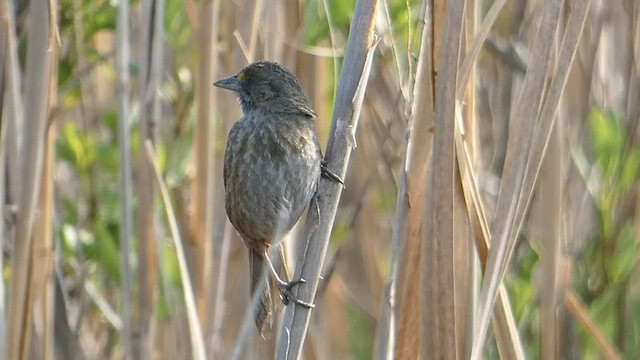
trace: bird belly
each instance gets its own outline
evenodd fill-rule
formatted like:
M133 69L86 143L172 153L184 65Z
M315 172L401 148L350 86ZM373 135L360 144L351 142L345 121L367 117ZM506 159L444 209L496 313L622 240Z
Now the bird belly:
M281 152L276 151L252 152L251 156L231 165L237 175L232 183L227 183L226 196L226 207L231 222L240 233L248 246L253 248L264 246L274 238L280 238L286 235L296 223L309 203L315 191L320 174L320 155L314 155L317 151L306 149L285 149L284 156L273 156Z

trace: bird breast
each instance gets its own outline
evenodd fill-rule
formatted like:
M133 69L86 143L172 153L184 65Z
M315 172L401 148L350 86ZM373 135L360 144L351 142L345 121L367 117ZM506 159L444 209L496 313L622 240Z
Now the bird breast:
M320 174L320 151L314 129L310 126L299 121L264 121L264 116L260 122L255 122L249 118L241 120L237 129L232 130L229 141L233 141L234 150L229 143L226 151L232 151L231 156L225 158L226 207L230 220L249 245L248 238L265 239L272 239L276 232L283 235L289 232L298 220L314 194Z

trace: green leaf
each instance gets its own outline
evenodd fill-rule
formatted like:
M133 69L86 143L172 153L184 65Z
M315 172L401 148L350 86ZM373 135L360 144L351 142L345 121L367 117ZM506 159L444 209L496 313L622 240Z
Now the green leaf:
M373 346L373 324L362 309L356 306L351 305L346 307L346 314L347 324L349 331L349 339L352 355L351 359L371 359L373 354L372 352Z
M165 244L162 248L162 254L163 258L162 265L162 273L165 278L169 284L177 286L182 283L179 265L177 258L176 250L175 246L169 244Z
M625 337L623 341L625 345L624 352L626 358L632 359L636 359L640 358L640 301L638 298L637 289L630 291L629 300L630 303L626 312L625 317L627 320L625 323Z
M105 143L99 143L95 148L96 159L96 163L100 166L100 171L105 175L111 175L118 174L119 160L119 151L117 145L113 144Z
M108 1L103 1L96 4L92 1L89 6L84 7L85 11L83 22L85 26L84 33L86 40L90 40L96 32L103 30L115 30L117 19L117 8L115 7L115 3ZM98 6L90 6L94 4Z
M192 145L194 128L193 123L195 122L189 121L186 129L180 136L173 140L167 146L170 150L167 155L166 176L165 174L167 185L170 189L178 187L188 181L188 174L189 170L192 165Z
M640 170L640 148L636 147L628 153L626 157L622 166L620 178L619 183L619 190L624 193L631 189L634 184L638 181Z
M619 162L625 142L623 130L619 121L611 112L605 112L594 108L589 114L588 118L588 122L592 138L594 155L597 163L603 171L603 178L611 180L616 177Z
M165 21L165 37L168 43L177 47L188 44L191 45L190 41L192 40L191 25L188 20L186 13L184 10L184 4L182 0L169 0L166 2ZM179 53L175 55L180 55Z
M169 152L168 147L164 144L157 144L155 147L156 155L159 168L162 173L165 173L167 168L168 162Z
M104 226L99 226L96 230L95 242L85 248L85 253L87 254L87 258L100 265L99 268L104 270L111 281L118 283L120 280L120 275L119 248L116 243L116 239L113 235L111 231Z
M635 268L640 254L640 247L633 226L629 223L627 223L620 232L613 256L605 257L605 260L608 264L609 275L613 283L619 284L627 280Z
M611 340L614 339L617 327L617 319L611 309L615 309L619 306L618 299L620 287L610 286L605 289L600 296L594 299L594 300L589 307L589 312L601 331Z
M322 1L318 1L313 5L309 6L305 17L307 21L307 25L305 29L304 38L304 43L310 45L316 45L323 40L330 41L331 37L330 32L329 23L324 6ZM344 34L348 33L351 18L353 11L355 0L330 0L328 3L328 12L330 13L332 25L337 34ZM346 44L333 44L337 47L343 46ZM346 37L338 36L339 39L346 39Z
M75 123L70 121L64 123L62 127L62 136L56 145L57 154L63 159L74 165L75 169L79 172L85 172L88 168L95 160L94 139L88 135L80 134Z
M118 118L117 108L114 106L105 112L101 119L103 124L108 127L112 134L117 134Z

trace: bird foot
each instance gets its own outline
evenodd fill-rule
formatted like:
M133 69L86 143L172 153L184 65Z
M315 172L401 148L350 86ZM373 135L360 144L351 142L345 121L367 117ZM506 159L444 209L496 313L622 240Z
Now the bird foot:
M287 306L291 300L292 301L297 304L309 309L315 308L315 304L298 299L296 295L292 293L292 288L300 284L306 283L306 279L300 278L301 279L294 280L290 282L279 281L278 284L281 293L282 301Z
M326 165L326 161L323 160L321 163L321 176L338 183L342 185L343 189L344 187L344 183L342 179L336 174L329 170Z

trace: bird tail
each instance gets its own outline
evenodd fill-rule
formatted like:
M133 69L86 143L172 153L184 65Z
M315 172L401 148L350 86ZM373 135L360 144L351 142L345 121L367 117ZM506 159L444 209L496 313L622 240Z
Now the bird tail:
M252 298L256 296L256 291L261 291L262 295L258 301L254 316L255 323L260 334L264 338L266 334L266 330L271 327L272 317L273 299L271 293L271 286L270 281L266 281L261 290L261 281L265 281L268 277L268 273L265 266L264 255L259 252L249 248L249 256L251 291Z
M271 274L268 268L264 257L266 254L250 249L249 252L249 258L251 282L251 294L253 299L257 291L262 291L261 297L258 301L257 307L254 316L255 323L260 334L264 338L268 338L268 331L271 327L272 323L272 315L275 308L274 303L274 299L279 299L279 291L277 283ZM281 279L288 282L290 278L286 258L286 253L283 244L279 245L279 261L274 263L274 265ZM265 281L264 279L271 279L267 281L261 290L261 281Z

